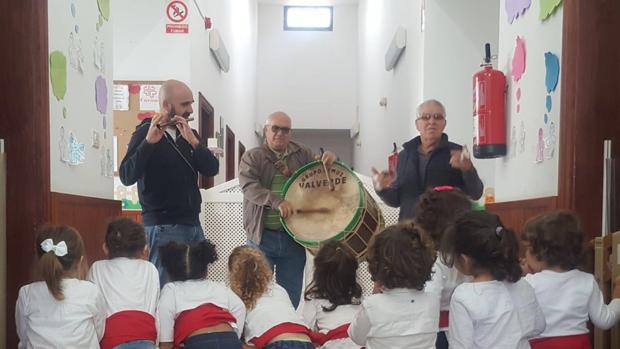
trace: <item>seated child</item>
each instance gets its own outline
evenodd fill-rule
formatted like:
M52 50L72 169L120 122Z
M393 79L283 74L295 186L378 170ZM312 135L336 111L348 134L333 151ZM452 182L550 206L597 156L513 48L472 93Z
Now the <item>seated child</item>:
M535 273L526 275L525 278L533 287L547 323L546 330L530 341L532 348L537 349L557 348L570 349L591 349L587 324L590 320L598 328L609 329L620 319L620 300L616 298L607 306L604 302L603 295L593 275L576 269L583 263L584 237L579 220L573 213L566 211L558 211L537 216L526 223L522 237L524 243L526 265ZM615 291L620 289L617 281Z
M105 316L104 301L96 286L90 282L83 280L87 269L82 238L76 230L67 226L47 226L40 229L36 241L37 260L36 271L41 280L24 286L20 288L15 312L17 334L19 338L18 348L97 348L104 331Z
M431 239L413 223L409 222L391 226L374 236L368 251L368 268L375 285L375 293L364 300L361 309L356 315L348 330L349 336L356 344L371 349L434 349L438 329L439 315L439 294L424 291L425 283L430 280L435 257L435 253Z
M158 272L154 265L147 261L148 251L144 229L143 225L128 218L117 218L108 223L103 249L109 259L95 262L89 272L88 279L97 286L105 301L105 309L106 323L104 336L100 344L102 349L121 349L127 347L134 349L147 349L154 348L157 337L155 315L160 289Z
M362 292L361 286L358 284L356 275L358 263L355 257L344 244L336 240L332 240L321 246L314 259L314 268L313 279L305 293L305 301L302 311L304 320L311 330L319 332L313 335L313 341L325 349L356 349L361 348L348 338L347 330L355 314L359 311Z
M222 349L239 349L243 347L239 338L243 330L246 312L243 303L236 294L223 284L206 279L208 266L217 260L216 246L207 240L190 245L171 242L159 248L162 264L171 282L167 283L162 289L157 311L157 315L160 349L182 346L187 349L192 349L216 347Z
M470 211L458 218L453 225L446 230L442 243L441 256L448 267L453 265L462 273L473 277L473 281L461 284L454 291L450 305L450 324L449 337L450 347L455 349L468 348L495 349L502 348L526 349L530 348L528 340L542 333L545 327L544 314L539 306L532 288L522 277L518 257L518 243L514 234L503 226L496 215L478 211Z
M250 246L239 246L233 250L228 260L229 277L232 290L241 298L247 309L244 333L245 341L252 344L258 349L314 349L310 336L310 331L301 317L296 312L285 289L274 282L272 272L266 258L260 250Z
M439 249L445 229L452 224L455 219L464 213L472 210L472 202L460 189L448 186L430 188L420 197L415 210L414 222L432 238L435 250ZM463 282L471 281L471 278L459 272L456 268L446 266L440 258L436 258L431 281L426 284L426 290L431 291L431 287L440 295L440 307L439 330L436 343L436 349L449 349L447 336L449 323L449 310L450 302L454 289Z

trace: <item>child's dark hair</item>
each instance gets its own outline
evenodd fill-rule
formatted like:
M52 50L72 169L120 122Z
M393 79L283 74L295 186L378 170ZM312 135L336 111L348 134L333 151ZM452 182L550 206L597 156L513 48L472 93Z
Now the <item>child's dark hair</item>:
M360 299L362 294L362 289L357 281L356 272L358 267L358 263L354 255L339 241L332 240L321 246L315 257L314 262L315 269L313 275L313 281L308 287L305 293L306 300L310 300L311 298L326 299L332 304L329 308L323 307L323 311L332 311L340 305L352 304Z
M65 274L78 266L78 264L83 262L84 252L84 246L83 241L78 231L71 227L67 226L55 226L49 225L41 228L38 233L36 240L36 247L38 259L37 269L38 275L42 280L46 282L48 288L53 297L58 300L64 300L64 295L62 289L62 279ZM42 243L50 238L52 244L57 246L63 242L66 246L66 254L61 256L56 255L59 253L51 249L47 252L43 250Z
M439 249L444 231L460 215L472 209L472 202L460 189L456 188L437 190L434 188L428 188L425 193L421 195L415 209L415 216L414 220L420 228L424 230L432 239L436 249Z
M173 241L159 248L162 264L172 282L177 281L181 281L203 279L207 276L208 265L216 261L218 259L215 245L207 240L190 245L177 243Z
M452 266L461 254L471 258L472 273L489 272L497 280L515 282L519 280L522 272L519 262L519 246L515 234L510 230L504 228L498 216L482 211L469 211L458 218L445 232L441 247L442 257L447 266Z
M559 267L566 270L574 269L582 265L584 253L584 237L578 217L573 213L569 211L557 211L551 213L543 214L535 217L527 221L524 227L522 236L522 240L528 243L532 253L537 259L544 262L550 267Z
M405 288L423 290L426 281L430 280L432 269L436 256L431 239L411 221L391 226L374 236L369 247L368 258L368 267L372 280L389 289L398 288Z
M251 246L238 246L233 250L228 259L228 263L230 286L234 293L236 293L243 302L247 309L250 310L254 308L258 299L268 290L271 285L273 280L273 276L271 268L264 254L258 249Z
M136 258L144 249L146 245L146 238L143 225L127 217L119 217L110 221L107 227L105 241L109 254L109 258L125 257L130 258Z

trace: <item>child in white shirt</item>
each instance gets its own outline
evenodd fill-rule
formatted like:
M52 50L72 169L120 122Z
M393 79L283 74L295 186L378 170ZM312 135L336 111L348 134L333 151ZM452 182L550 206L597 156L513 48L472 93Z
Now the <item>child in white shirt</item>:
M117 218L108 223L103 249L109 259L95 262L90 269L88 279L96 284L105 301L106 330L100 344L102 349L120 349L124 348L141 349L154 349L157 338L155 315L160 289L158 272L154 265L147 261L148 250L144 228L140 223L128 218Z
M208 266L217 260L215 245L208 241L203 241L198 243L190 245L171 242L159 248L162 264L170 282L163 287L157 310L157 321L160 345L159 349L169 349L173 347L182 347L186 349L211 348L230 349L242 349L240 338L243 329L246 313L243 303L236 294L223 284L206 279Z
M445 229L452 224L454 220L462 214L472 210L472 202L460 189L450 186L443 186L428 189L421 195L415 209L414 222L432 238L435 250L439 249ZM447 336L449 324L449 311L450 301L455 288L463 282L470 281L471 278L459 272L456 268L447 266L443 263L441 258L436 258L431 279L424 288L428 291L433 291L440 295L440 307L439 330L437 334L436 349L449 349Z
M229 277L232 290L241 298L247 309L247 313L244 330L245 341L258 349L314 349L310 336L310 331L299 314L295 310L287 293L280 285L274 283L272 271L263 253L259 250L250 246L240 246L235 248L229 257L228 265L229 269Z
M605 330L611 328L620 318L619 284L617 279L615 289L617 293L609 305L605 305L602 293L593 276L577 269L583 261L584 245L584 237L578 217L569 211L558 211L537 216L526 223L522 237L525 249L525 264L533 273L524 277L532 285L547 322L546 330L530 342L533 349L559 348L568 349L591 349L587 324L589 320L597 327Z
M442 256L447 266L454 266L463 273L473 277L473 282L464 283L458 286L453 293L450 305L450 319L449 342L451 348L460 349L478 348L483 349L530 349L529 339L541 333L545 327L544 316L539 306L532 288L522 277L518 257L518 242L513 233L503 227L498 216L484 212L472 211L466 213L456 220L454 224L446 230L441 246Z
M95 285L83 280L87 269L84 256L84 245L81 237L75 229L67 226L46 226L39 231L36 241L38 260L36 268L41 280L21 287L17 301L15 317L19 343L18 348L99 348L99 343L104 331L105 320L104 301Z
M410 221L389 227L373 237L368 253L368 268L375 285L375 293L364 300L362 306L349 327L348 333L353 342L369 349L434 349L438 329L439 313L439 297L436 293L424 291L425 283L430 280L435 254L431 239Z
M362 293L362 289L357 280L356 275L358 264L354 254L341 241L333 240L322 245L314 259L314 267L313 278L305 293L305 301L303 306L302 313L305 322L313 332L313 341L325 349L356 349L361 348L348 338L347 330L351 321L361 307L360 302Z

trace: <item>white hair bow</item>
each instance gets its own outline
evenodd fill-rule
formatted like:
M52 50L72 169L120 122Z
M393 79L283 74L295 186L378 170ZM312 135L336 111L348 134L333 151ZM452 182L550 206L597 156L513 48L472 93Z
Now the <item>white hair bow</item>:
M61 257L67 255L68 251L67 245L64 241L60 241L58 244L54 245L53 240L49 238L42 241L41 246L42 250L47 253L48 252L53 251L56 256Z

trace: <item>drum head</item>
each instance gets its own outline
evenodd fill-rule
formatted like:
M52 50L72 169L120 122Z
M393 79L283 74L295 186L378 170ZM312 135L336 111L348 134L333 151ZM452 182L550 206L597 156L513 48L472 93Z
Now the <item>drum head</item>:
M362 213L365 194L362 184L350 168L338 161L328 168L330 178L335 187L332 192L321 161L314 161L302 167L292 175L285 185L283 192L284 198L291 203L294 209L309 210L320 210L324 212L304 213L296 213L286 219L282 219L283 226L290 235L301 244L307 247L317 247L324 241L332 239L341 239L355 227L359 221Z

